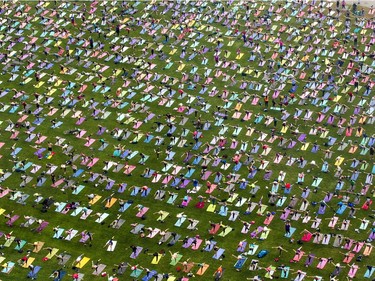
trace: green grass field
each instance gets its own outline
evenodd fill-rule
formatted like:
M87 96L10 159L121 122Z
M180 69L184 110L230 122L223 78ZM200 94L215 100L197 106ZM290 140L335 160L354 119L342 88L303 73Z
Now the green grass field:
M338 262L343 267L336 280L345 280L350 269L344 259L346 253L353 252L353 261L359 266L356 279L365 280L366 266L373 265L372 256L351 250L332 246L337 234L358 241L373 242L367 239L374 221L371 204L367 211L360 207L374 196L373 186L369 179L375 170L370 150L374 143L373 115L374 53L371 25L366 21L372 17L366 8L364 18L349 13L351 25L345 30L345 10L338 16L333 2L331 11L326 2L321 12L326 18L311 18L320 8L295 5L287 1L244 3L170 2L168 9L164 2L129 2L123 7L120 2L46 2L39 6L36 2L17 1L3 4L1 16L1 144L1 170L6 175L1 187L13 190L0 200L3 216L1 244L6 244L5 234L27 241L21 252L16 250L16 242L2 248L4 271L11 261L16 264L9 274L0 273L0 280L24 280L30 270L17 263L30 251L34 266L41 266L37 280L50 280L53 272L60 269L67 274L61 280L71 280L74 273L84 274L83 280L103 280L110 276L119 280L142 280L148 269L171 274L169 281L184 277L199 280L213 280L217 267L224 267L223 280L244 280L258 275L268 280L267 270L272 269L274 278L281 277L280 266L287 265L291 270L286 280L296 280L297 270L306 272L305 280L314 280L315 275L327 280ZM237 246L242 240L259 245L255 255L249 255L241 270L233 268L238 256ZM182 238L173 246L158 244L161 234L149 239L147 228L178 233ZM65 214L55 211L57 203L73 203L93 211L85 221L71 210ZM285 221L279 218L292 202L296 198L291 211L302 216L298 219L288 218L295 231L291 238L285 237ZM260 227L270 213L274 214L267 240L259 239L261 233L252 238L250 233ZM293 264L294 251L301 246L306 255L314 253L315 259L310 266L305 266L306 257ZM214 260L215 250L203 251L204 243L212 237L219 249L225 249L224 256ZM184 237L198 236L204 241L197 250L182 247ZM175 224L181 211L190 219L200 222L190 231L186 220L179 228ZM26 215L50 224L37 234L38 221L25 228ZM329 192L336 194L327 204L326 213L317 215L320 203ZM74 260L82 254L91 260L80 269L72 268ZM92 262L105 265L106 277L93 275ZM42 200L51 196L55 203L44 213L42 203L35 202L39 195ZM93 244L79 242L83 231L93 232ZM148 196L131 195L135 188L145 186L151 190ZM313 242L318 233L332 235L330 243ZM298 243L305 229L314 234L310 242ZM71 255L65 266L59 265L56 256L63 253ZM317 269L319 258L334 258L323 270ZM132 245L144 248L137 259L130 258ZM170 252L182 254L181 264L172 265ZM144 224L145 234L131 234L134 224ZM135 264L144 269L138 278L129 276ZM123 274L117 274L117 265L123 262L130 264ZM216 235L209 233L211 222L222 225ZM125 212L119 212L121 200L133 202ZM118 230L110 225L118 217L126 221ZM35 241L44 241L43 249L36 253L32 251ZM49 247L59 249L55 257L45 260ZM112 237L117 243L115 251L107 251L107 243ZM194 263L190 273L181 271L184 261ZM252 259L259 259L259 270L248 270ZM143 218L136 217L140 206L150 208ZM55 227L63 228L62 239L53 238ZM10 228L6 223L14 214L21 216ZM78 230L77 236L67 241L68 229ZM241 233L245 221L252 224L248 234ZM306 186L310 190L305 211L303 197ZM152 264L154 252L163 256L158 264ZM173 205L168 203L169 192L178 195ZM99 159L91 168L81 162L85 159L89 162L95 158ZM255 256L261 249L270 251L263 259ZM204 275L199 275L199 264L209 265ZM30 196L19 204L13 194ZM162 222L158 220L160 210L170 213ZM322 220L318 230L311 227L316 217ZM333 216L339 217L334 228L327 225ZM261 21L270 8L269 26ZM280 244L287 251L276 261ZM336 214L340 203L348 207L342 214ZM224 237L217 235L228 227L234 229ZM348 230L341 229L344 219L351 221ZM185 196L192 197L187 207L181 206ZM343 188L337 191L339 167ZM357 208L354 217L348 217L350 206ZM238 219L230 221L231 211L238 211ZM360 229L361 219L368 219L368 227ZM91 195L101 196L96 203L90 205ZM102 213L109 214L101 223L95 222ZM209 184L217 185L210 195L206 191ZM193 180L198 180L200 189L195 193ZM106 209L107 197L116 203ZM157 191L165 191L165 197L157 199ZM173 183L178 180L186 181L186 187ZM136 166L132 173L125 173L128 166ZM210 204L215 205L215 212L206 211ZM133 157L119 157L133 152L139 152ZM47 137L39 145L35 142L42 136ZM78 128L82 137L70 133ZM77 195L74 189L80 186L85 186ZM35 151L45 148L38 159ZM315 178L321 178L319 186L314 186ZM93 181L89 178L96 173L101 175ZM300 159L307 161L302 168L298 163ZM325 161L329 172L321 171ZM246 30L246 46L241 35ZM82 173L74 177L73 172L81 169ZM285 187L288 183L292 186L288 194ZM54 181L62 180L60 185L52 186ZM218 212L228 207L227 215ZM356 47L353 39L356 35L359 39ZM50 166L57 166L51 176ZM44 184L38 185L40 178L45 178ZM49 147L55 153L49 158ZM119 193L121 184L127 187ZM297 183L303 172L304 180ZM343 65L337 69L338 59ZM104 134L96 134L101 127ZM204 208L196 207L200 201ZM273 162L280 156L280 163ZM360 161L353 165L353 158ZM162 183L169 176L170 182ZM355 262L359 255L362 261Z

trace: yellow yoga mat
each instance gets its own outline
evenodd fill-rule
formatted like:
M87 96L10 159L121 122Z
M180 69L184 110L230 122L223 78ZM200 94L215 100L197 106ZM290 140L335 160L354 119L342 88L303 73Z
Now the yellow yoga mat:
M191 27L195 24L195 20L193 20L189 22L188 25L190 27Z
M76 267L81 269L82 268L87 264L90 259L91 258L85 257L83 257L81 261L78 263L77 263Z
M241 59L243 57L244 53L241 53L237 55L236 58L237 59Z
M178 67L178 71L181 71L185 66L185 64L182 64Z
M242 103L237 103L236 108L235 106L235 110L240 111L242 107Z
M202 30L207 26L204 25L202 25L197 29L201 31Z
M32 264L35 259L34 257L29 257L27 261L28 262L22 265L23 268L27 268Z
M64 80L59 79L55 82L54 86L60 86L63 81Z
M89 204L93 205L94 204L100 200L102 196L98 195L94 195L96 196L91 200L90 199Z
M232 203L233 203L234 200L238 197L238 193L234 193L230 198L228 198L227 202Z
M288 130L289 126L284 126L281 131L281 133L286 133Z
M302 151L306 151L309 146L309 143L305 143L301 148Z
M210 204L207 208L207 212L214 212L216 208L216 205L212 204Z
M157 220L160 221L164 220L168 217L169 213L165 211L162 211Z
M107 208L111 208L117 200L117 198L111 198L111 200L110 201L106 203L105 207Z
M60 250L56 248L53 248L51 252L52 253L50 253L45 257L49 259L50 259L56 255L56 253Z
M162 257L162 256L160 253L159 255L154 257L152 260L151 264L158 264Z
M251 74L253 71L253 69L248 69L246 72L246 74Z
M344 159L343 157L340 157L336 160L335 165L335 166L339 166L343 163Z
M39 88L46 82L40 81L39 83L35 85L35 88Z
M52 89L46 94L49 96L56 92L57 89Z
M320 136L320 138L326 138L329 132L330 131L327 131L323 132Z

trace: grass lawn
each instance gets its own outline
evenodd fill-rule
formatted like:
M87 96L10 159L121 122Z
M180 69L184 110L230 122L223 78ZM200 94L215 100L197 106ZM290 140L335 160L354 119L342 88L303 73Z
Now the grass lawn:
M3 3L1 14L0 155L2 177L1 211L4 216L1 228L1 280L24 280L31 269L22 266L22 257L41 269L35 277L40 280L59 279L50 275L59 270L62 280L71 280L78 272L84 280L161 280L162 274L169 273L169 280L213 280L218 267L225 269L221 280L243 280L257 276L301 280L299 270L305 274L305 280L328 280L332 272L341 281L353 272L353 262L358 265L357 280L364 280L374 264L371 255L363 252L372 247L369 236L374 226L372 199L374 195L372 180L375 169L371 150L375 143L374 118L374 42L370 18L375 15L367 8L363 17L353 15L348 6L348 23L344 9L338 16L335 3L324 3L323 7L294 4L288 1L222 2L182 1L166 3L101 1L53 2L16 1ZM160 244L164 234L181 236L174 245L167 245L171 238ZM333 258L323 269L318 269L320 258ZM171 265L172 253L183 255L178 263ZM287 223L295 232L289 237L284 236ZM142 248L137 258L130 257L135 246ZM292 262L299 250L305 252L299 262ZM86 264L73 262L80 256L88 258ZM63 266L58 258L59 255L71 258ZM94 240L79 241L88 231ZM34 250L34 242L44 242L39 252ZM235 266L237 259L247 260L240 269ZM252 260L258 260L258 269L250 270ZM144 225L139 234L131 233L132 229ZM127 265L125 272L117 271L120 263ZM263 258L256 257L261 250L269 251ZM208 240L217 246L204 250ZM46 258L51 249L58 249L54 256ZM189 237L194 246L183 247ZM243 241L247 243L243 250L236 249ZM290 268L289 276L284 275L285 266ZM279 245L286 251L279 257ZM148 279L147 270L156 274ZM85 220L81 217L85 212L90 213ZM316 257L307 266L311 254ZM244 234L245 224L251 229ZM208 269L202 274L201 265ZM337 224L330 224L336 216ZM335 272L337 262L341 269Z

